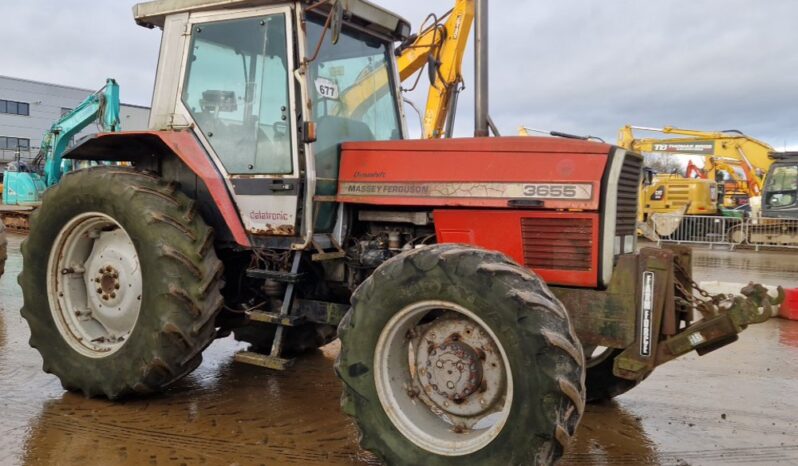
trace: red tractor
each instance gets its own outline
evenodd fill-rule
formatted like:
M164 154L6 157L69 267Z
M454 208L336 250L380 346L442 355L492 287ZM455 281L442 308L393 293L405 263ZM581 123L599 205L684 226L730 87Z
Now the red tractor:
M724 302L695 298L688 251L636 248L636 212L642 157L607 144L553 138L486 138L404 142L406 132L394 59L395 44L408 39L409 23L367 1L162 0L135 6L137 23L164 30L149 131L100 134L70 150L67 159L128 163L74 171L46 193L23 247L23 314L31 328L30 344L42 354L44 370L59 377L66 389L112 399L161 391L197 367L208 344L231 333L252 346L235 359L282 370L301 352L342 339L336 370L344 384L343 409L357 420L364 446L392 464L545 464L560 458L580 419L586 401L610 398L633 388L658 365L695 349L703 354L731 342L747 324L767 319L770 304L759 288ZM488 118L481 100L479 134L486 134ZM484 15L476 26L484 33Z

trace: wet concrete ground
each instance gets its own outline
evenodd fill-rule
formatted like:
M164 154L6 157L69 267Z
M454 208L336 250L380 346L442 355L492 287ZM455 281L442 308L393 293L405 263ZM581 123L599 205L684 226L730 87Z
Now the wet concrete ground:
M238 345L230 340L218 341L208 349L203 366L164 395L121 403L91 400L64 392L56 378L43 373L38 353L27 346L28 330L18 311L22 300L15 280L20 268L18 249L20 238L11 236L9 269L0 281L0 464L70 464L93 465L149 464L295 464L310 465L377 464L375 458L357 448L357 433L352 423L338 411L339 385L331 369L337 349L335 344L299 361L292 371L280 374L231 362ZM563 465L631 465L652 464L681 465L770 464L798 465L798 322L773 320L743 332L740 342L703 357L691 355L661 367L639 387L609 404L589 407ZM766 283L798 286L798 255L762 255L698 251L695 271L699 280L728 280L732 274L742 280L773 278Z

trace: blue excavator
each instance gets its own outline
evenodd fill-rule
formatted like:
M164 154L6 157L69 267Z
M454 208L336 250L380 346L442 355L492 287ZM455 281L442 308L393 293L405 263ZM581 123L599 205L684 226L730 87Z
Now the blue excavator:
M0 205L0 217L8 230L25 232L28 228L28 217L40 204L42 195L47 188L58 183L63 174L77 168L73 161L62 158L73 138L89 125L96 121L101 132L115 132L120 130L120 104L118 83L113 79L108 79L104 87L87 98L73 110L63 116L53 124L43 137L39 153L30 164L18 160L8 165L3 173L2 198Z

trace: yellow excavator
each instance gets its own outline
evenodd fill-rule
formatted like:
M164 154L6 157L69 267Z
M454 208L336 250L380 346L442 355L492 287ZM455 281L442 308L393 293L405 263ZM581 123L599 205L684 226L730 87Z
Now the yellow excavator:
M620 130L618 145L637 152L703 156L707 163L701 168L689 163L686 175L657 175L654 182L641 188L641 212L646 218L656 213L677 212L687 206L685 215L721 215L742 218L747 216L753 220L748 228L735 227L726 233L733 243L796 245L798 240L798 155L791 153L777 153L770 145L735 130L708 132L669 127L652 128L627 125ZM733 208L746 204L751 209L748 214L719 208L715 210L702 208L717 198L712 186L721 181L725 192L717 197L724 207ZM634 136L633 130L649 131L680 136L672 138L657 138L639 139ZM699 187L701 183L708 184L706 188Z
M618 146L640 152L700 156L705 158L705 165L701 168L691 164L688 168L687 178L693 177L722 182L723 192L723 207L734 208L744 204L757 203L763 189L765 176L773 162L771 154L775 151L770 145L735 130L713 132L674 128L670 126L663 128L653 128L627 125L620 130ZM635 138L633 130L656 132L677 137L657 138Z

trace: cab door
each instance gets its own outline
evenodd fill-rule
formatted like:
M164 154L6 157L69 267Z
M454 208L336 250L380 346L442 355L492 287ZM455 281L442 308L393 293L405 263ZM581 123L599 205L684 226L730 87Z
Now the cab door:
M264 237L298 237L298 209L301 194L297 145L296 116L294 106L296 90L292 78L293 62L291 9L286 7L266 7L229 12L195 13L190 16L187 30L190 34L184 61L179 108L193 124L193 130L210 154L233 195L244 226L250 235Z

